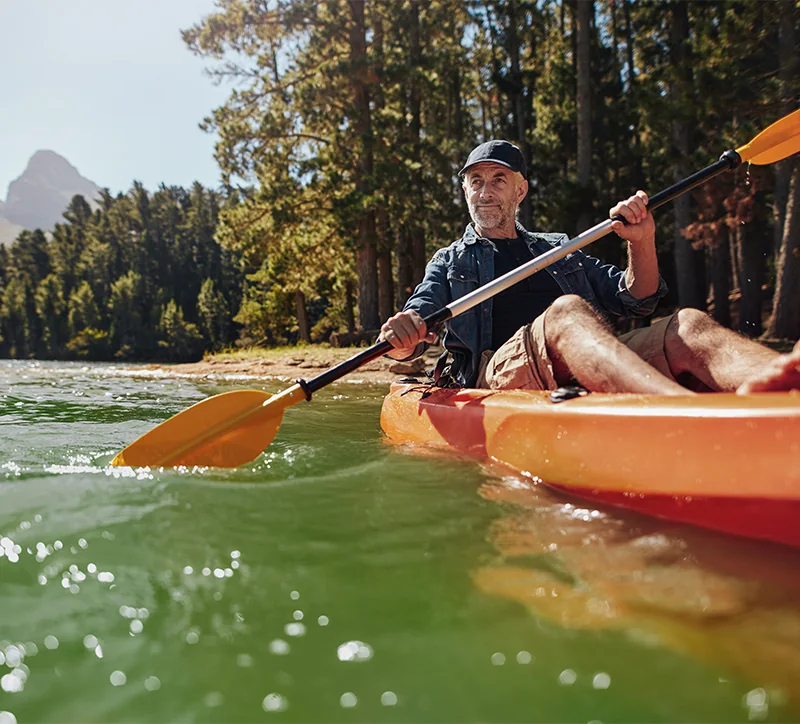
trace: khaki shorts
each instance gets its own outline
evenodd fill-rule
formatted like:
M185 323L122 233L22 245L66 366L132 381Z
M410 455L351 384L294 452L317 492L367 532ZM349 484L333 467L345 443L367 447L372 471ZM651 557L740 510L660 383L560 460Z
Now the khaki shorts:
M522 327L494 354L490 349L484 352L480 361L478 383L478 388L501 389L556 390L559 386L554 377L553 365L548 353L545 338L545 312L530 324ZM641 358L671 380L675 379L666 360L665 339L667 328L672 317L668 316L648 327L637 329L622 335L618 339Z

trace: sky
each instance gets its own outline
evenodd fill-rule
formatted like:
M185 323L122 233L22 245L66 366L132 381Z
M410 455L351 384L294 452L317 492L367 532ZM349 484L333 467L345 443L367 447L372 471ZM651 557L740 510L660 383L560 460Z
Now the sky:
M5 199L9 183L21 174L35 151L48 148L65 157L83 176L115 193L128 190L135 179L154 191L160 183L187 187L196 180L212 188L219 184L219 172L213 157L214 136L201 131L197 125L229 96L231 86L216 86L204 72L207 62L189 52L179 34L214 10L213 0L0 0L0 201Z

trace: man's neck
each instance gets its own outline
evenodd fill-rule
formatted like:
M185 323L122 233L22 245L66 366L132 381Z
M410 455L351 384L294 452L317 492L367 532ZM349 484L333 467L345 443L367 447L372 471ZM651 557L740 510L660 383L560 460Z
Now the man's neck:
M481 238L496 239L512 239L518 236L516 226L513 222L509 227L508 225L501 227L489 228L487 229L475 224L475 230Z

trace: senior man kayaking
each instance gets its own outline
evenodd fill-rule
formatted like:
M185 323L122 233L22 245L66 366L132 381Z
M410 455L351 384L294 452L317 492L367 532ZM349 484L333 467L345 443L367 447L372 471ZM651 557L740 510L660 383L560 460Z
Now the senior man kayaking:
M677 380L688 381L693 388L744 393L800 389L800 341L789 354L780 355L723 327L699 310L682 309L648 327L616 337L605 320L615 317L650 316L667 288L659 273L655 244L655 225L643 190L610 209L610 217L621 215L628 223L614 222L612 228L628 244L628 263L625 271L577 251L447 323L443 341L448 356L437 367L462 387L553 390L574 380L590 391L674 395L691 393ZM426 268L425 276L401 312L390 317L381 328L381 336L395 348L388 354L399 361L419 356L436 335L427 331L423 317L568 239L565 234L529 232L516 221L517 210L528 190L524 157L516 145L494 139L474 148L460 172L471 221L461 238L436 252Z

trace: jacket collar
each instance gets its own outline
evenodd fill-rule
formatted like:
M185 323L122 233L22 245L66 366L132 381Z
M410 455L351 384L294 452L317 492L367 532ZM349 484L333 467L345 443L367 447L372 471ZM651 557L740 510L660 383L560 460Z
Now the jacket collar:
M489 240L478 235L473 222L469 222L462 237L462 243L467 246L472 244L485 242L491 244ZM529 240L535 240L535 236L527 230L516 220L515 227L518 235L524 239Z

